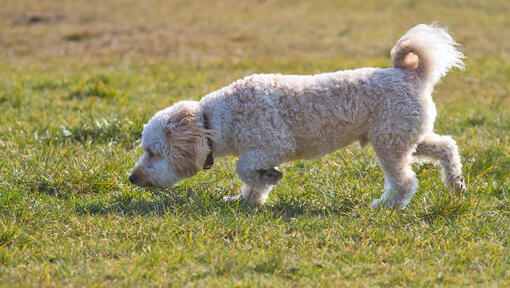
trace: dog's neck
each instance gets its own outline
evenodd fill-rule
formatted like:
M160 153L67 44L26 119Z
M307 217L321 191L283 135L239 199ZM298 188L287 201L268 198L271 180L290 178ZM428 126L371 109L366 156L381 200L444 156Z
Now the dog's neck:
M212 137L207 137L207 143L209 148L209 152L203 165L203 169L205 170L209 169L213 166L214 162L213 151L213 142L211 138ZM209 130L210 128L210 124L207 115L203 114L202 114L203 124L204 129Z

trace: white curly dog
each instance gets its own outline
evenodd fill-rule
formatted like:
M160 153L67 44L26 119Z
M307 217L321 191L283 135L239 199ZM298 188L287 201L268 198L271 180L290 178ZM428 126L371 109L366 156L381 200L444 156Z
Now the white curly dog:
M235 170L244 183L239 196L225 198L229 200L245 199L249 205L258 205L265 202L271 189L284 175L276 168L283 163L297 159L310 159L322 156L357 141L363 146L369 143L373 146L385 177L384 195L372 202L372 207L401 207L407 205L418 186L416 176L411 167L413 160L435 160L441 164L445 183L455 191L465 190L458 147L452 137L436 135L433 130L436 108L431 96L435 84L453 67L463 68L463 54L458 50L459 46L444 29L433 25L422 24L413 28L397 41L391 53L394 68L365 68L312 75L257 74L246 77L207 95L199 101L181 101L159 112L143 127L142 140L143 155L132 170L129 180L137 186L152 188L168 187L211 166L215 157L230 155L238 156Z

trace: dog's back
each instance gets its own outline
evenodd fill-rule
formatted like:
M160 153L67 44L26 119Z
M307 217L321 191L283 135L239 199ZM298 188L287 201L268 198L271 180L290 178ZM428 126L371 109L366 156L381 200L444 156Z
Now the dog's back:
M241 145L245 143L250 146L261 142L266 144L285 142L290 158L313 158L336 150L358 140L363 144L377 133L402 133L402 137L415 136L426 131L431 131L435 115L435 107L430 96L434 84L452 67L461 67L463 55L457 49L457 45L445 30L431 25L418 25L407 32L396 44L392 51L392 58L395 68L382 69L376 68L365 68L310 75L255 74L236 81L230 85L214 93L210 97L220 97L229 104L224 106L234 118L231 133L237 137L247 136L251 141L236 141ZM252 140L254 133L258 138L257 142ZM238 147L242 150L253 147Z

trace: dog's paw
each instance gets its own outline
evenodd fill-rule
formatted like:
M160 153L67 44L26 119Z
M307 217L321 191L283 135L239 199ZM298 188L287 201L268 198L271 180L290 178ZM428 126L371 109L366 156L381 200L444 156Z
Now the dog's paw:
M454 192L461 193L466 192L466 186L463 178L459 177L461 178L456 179L455 181L451 183L451 188L452 188Z
M373 210L380 208L387 209L391 209L402 208L406 206L407 202L402 203L402 201L398 202L397 202L395 198L386 199L378 198L373 201L370 206Z
M390 209L397 208L400 206L394 204L392 201L390 201L382 199L378 198L380 199L376 199L370 204L371 208L375 210L378 209Z
M373 201L370 206L371 206L371 208L375 210L376 209L380 208L381 206L381 199L377 199L373 200Z
M275 168L270 168L272 169L262 170L258 170L259 176L259 181L264 184L269 185L275 185L280 181L283 176L283 173L279 171Z
M224 201L228 203L231 203L236 202L242 199L241 194L234 196L227 196L223 198Z
M245 199L240 193L239 195L233 196L227 196L223 198L224 201L229 204L238 202L243 205L246 205L253 208L258 206L262 204L263 203L256 198L251 197L247 199Z

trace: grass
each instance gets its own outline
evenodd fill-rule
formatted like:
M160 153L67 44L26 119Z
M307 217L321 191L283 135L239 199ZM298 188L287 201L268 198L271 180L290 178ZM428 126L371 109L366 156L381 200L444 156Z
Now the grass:
M0 63L0 286L337 286L510 286L510 72L508 3L469 1L430 2L402 1L384 3L379 1L328 3L250 1L238 4L228 1L187 4L182 2L122 5L117 0L97 5L92 1L42 1L36 4L23 1L7 1L0 13L0 42L3 48ZM255 209L221 202L223 196L236 194L242 184L234 174L235 158L218 159L213 167L171 189L156 193L133 187L127 180L128 172L141 153L139 143L142 125L158 110L182 99L196 99L247 74L272 72L305 74L367 66L390 67L389 50L397 38L413 24L437 20L450 27L453 36L466 47L468 70L451 72L436 88L434 98L439 112L435 131L455 137L461 152L468 192L462 195L451 194L443 187L438 167L427 163L414 166L421 185L408 208L396 210L370 210L369 205L383 190L383 177L372 149L355 145L314 161L297 161L283 166L284 178L264 206Z

